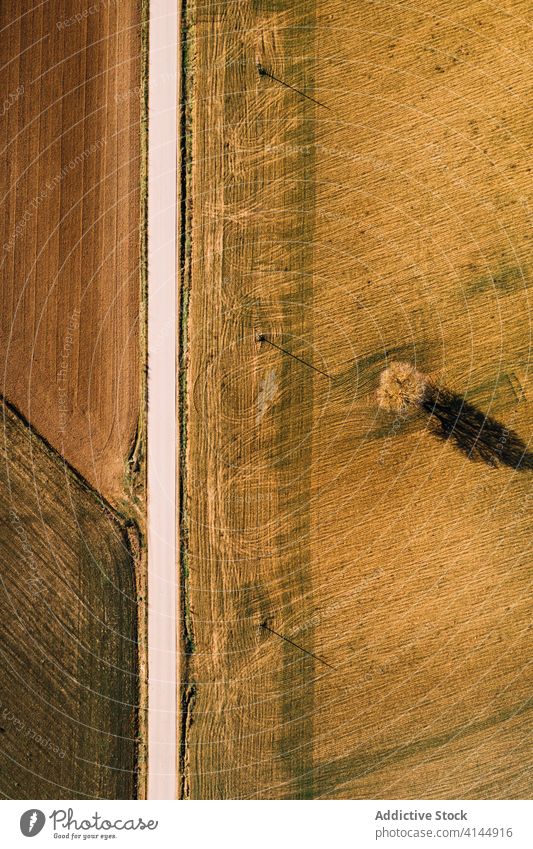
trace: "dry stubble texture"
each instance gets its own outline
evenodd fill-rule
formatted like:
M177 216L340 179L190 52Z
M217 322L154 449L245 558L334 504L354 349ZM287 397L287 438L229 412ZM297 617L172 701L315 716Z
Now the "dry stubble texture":
M531 418L529 354L530 204L527 38L528 4L339 2L198 2L189 3L187 62L191 183L186 226L190 234L187 394L188 435L182 571L185 666L182 727L183 794L193 798L514 798L530 793L530 681L526 672L530 646L529 475L471 463L450 445L431 438L423 419L387 414L375 403L379 375L391 360L405 361L461 393L528 439ZM330 380L255 338L261 334L329 374ZM258 71L256 63L329 108L321 107ZM301 646L300 650L261 626L261 622Z

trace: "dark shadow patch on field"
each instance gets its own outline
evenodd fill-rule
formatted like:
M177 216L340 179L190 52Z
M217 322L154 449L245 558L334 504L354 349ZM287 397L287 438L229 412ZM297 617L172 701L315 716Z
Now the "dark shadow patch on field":
M488 272L481 275L465 285L464 292L467 297L471 297L483 294L490 293L504 295L513 293L529 287L530 283L528 270L522 266L505 266L493 272Z

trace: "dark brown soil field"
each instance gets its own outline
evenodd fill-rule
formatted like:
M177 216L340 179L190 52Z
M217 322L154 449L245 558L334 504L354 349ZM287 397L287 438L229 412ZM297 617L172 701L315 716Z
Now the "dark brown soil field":
M188 168L183 240L182 317L189 338L181 366L183 457L181 519L182 640L181 795L186 798L521 798L531 794L530 559L530 474L473 462L429 432L425 420L396 418L378 409L375 394L381 370L392 360L407 360L529 440L532 416L530 358L531 227L530 9L526 2L343 2L315 0L197 0L187 5L186 120L182 128Z
M140 2L97 0L94 4L55 0L27 5L9 0L0 4L0 394L12 407L3 405L0 477L0 794L12 798L131 798L144 793L145 663L143 526L144 363L143 262L144 186L143 103L146 7Z
M135 626L137 611L134 571L135 533L127 530L116 514L3 402L0 408L0 518L3 528L0 538L0 793L3 798L133 798L137 793L138 719L137 634Z

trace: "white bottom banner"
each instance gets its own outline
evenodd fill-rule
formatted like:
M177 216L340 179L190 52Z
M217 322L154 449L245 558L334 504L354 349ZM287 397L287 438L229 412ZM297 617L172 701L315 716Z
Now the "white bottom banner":
M295 847L308 849L378 847L420 847L505 847L512 849L533 848L532 803L528 801L202 801L183 802L163 801L19 801L7 800L2 802L2 847L28 846L28 840L35 838L34 847L69 844L158 847L167 845L193 847L213 846L217 849L283 849Z

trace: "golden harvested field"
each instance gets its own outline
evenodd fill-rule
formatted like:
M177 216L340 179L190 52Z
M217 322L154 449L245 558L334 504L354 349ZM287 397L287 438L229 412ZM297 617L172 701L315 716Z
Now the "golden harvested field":
M420 418L401 420L378 409L375 393L381 371L391 360L405 360L452 388L529 440L532 414L530 358L531 205L530 10L527 2L346 2L314 0L195 0L186 7L185 118L182 128L187 170L181 288L183 326L181 376L182 436L187 445L181 468L181 596L182 640L181 795L186 798L519 798L531 794L531 676L530 474L471 462L445 442L437 441Z
M143 96L144 4L109 0L84 5L71 0L24 4L8 0L0 5L1 60L0 81L0 201L0 347L1 355L0 534L0 795L11 798L131 798L144 793L144 750L140 742L145 723L143 502L143 308L141 295L143 198Z

